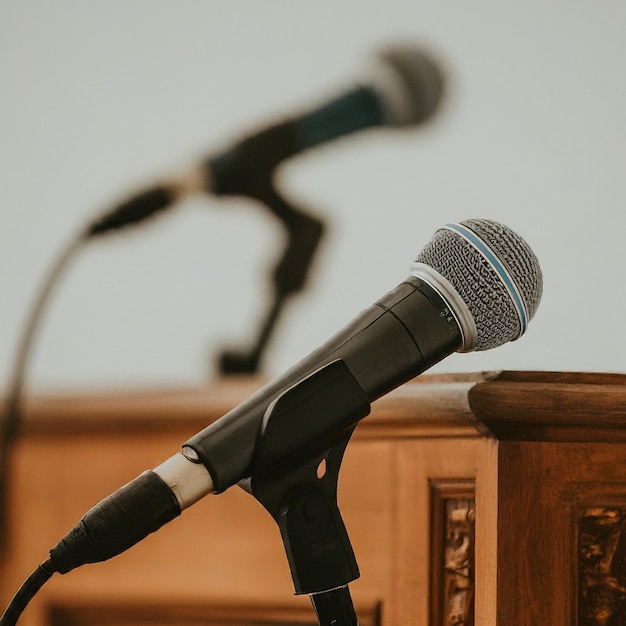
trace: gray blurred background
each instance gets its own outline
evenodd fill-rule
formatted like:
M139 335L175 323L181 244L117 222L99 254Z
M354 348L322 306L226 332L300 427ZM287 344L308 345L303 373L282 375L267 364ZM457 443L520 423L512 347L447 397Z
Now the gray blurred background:
M538 255L544 271L544 298L525 338L493 351L450 356L435 371L510 369L624 371L626 362L624 260L626 181L626 3L619 1L437 2L433 1L141 0L78 1L0 0L0 374L6 382L25 315L51 259L87 221L127 194L197 158L213 154L245 134L338 94L366 72L377 50L401 41L421 44L440 60L449 81L448 98L432 123L410 130L379 129L324 145L288 162L279 173L284 192L325 219L329 227L306 292L288 307L264 360L264 374L277 376L407 276L411 262L439 225L472 217L498 219L523 235ZM28 376L31 388L127 387L202 383L217 376L213 357L225 346L250 343L267 302L268 270L273 266L282 232L252 201L205 196L185 201L175 210L134 230L94 242L79 255L63 279L45 317Z

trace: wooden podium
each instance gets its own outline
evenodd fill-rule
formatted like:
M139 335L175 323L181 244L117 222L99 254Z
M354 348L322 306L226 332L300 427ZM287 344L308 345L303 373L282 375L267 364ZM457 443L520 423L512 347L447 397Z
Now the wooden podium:
M490 625L507 626L623 626L626 622L626 375L529 372L501 372L466 375L423 376L374 403L372 413L359 424L346 452L340 476L339 503L362 574L350 587L361 625L406 626ZM308 597L295 596L283 547L274 521L253 498L236 486L223 494L206 497L175 520L123 554L102 564L87 565L64 576L56 574L30 605L19 623L28 626L161 626L317 624ZM0 598L3 608L21 583L88 508L129 480L175 453L183 441L247 397L262 383L258 380L230 379L199 389L81 394L35 398L29 402L22 435L13 451L9 481L8 533L0 566Z

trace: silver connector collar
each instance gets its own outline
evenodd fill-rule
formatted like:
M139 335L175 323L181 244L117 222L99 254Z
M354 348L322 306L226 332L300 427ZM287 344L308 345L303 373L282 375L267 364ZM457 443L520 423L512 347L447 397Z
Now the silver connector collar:
M411 266L411 275L421 279L436 291L449 306L452 314L456 320L460 330L462 338L462 346L456 351L461 352L471 352L476 348L477 336L477 330L474 318L465 302L460 296L451 283L443 276L427 264L419 262L414 262Z

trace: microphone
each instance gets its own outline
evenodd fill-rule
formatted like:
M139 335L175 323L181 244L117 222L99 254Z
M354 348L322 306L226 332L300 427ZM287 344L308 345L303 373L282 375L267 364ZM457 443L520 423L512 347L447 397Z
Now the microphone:
M438 66L425 51L415 46L403 45L381 51L370 69L369 76L354 87L315 108L265 128L243 139L228 149L194 164L169 178L126 199L107 213L94 220L87 228L87 236L96 236L140 222L164 210L189 194L205 192L217 195L243 195L256 198L271 205L275 195L271 181L272 172L282 161L316 146L368 128L389 126L404 128L421 124L430 119L438 108L444 92L444 78Z
M47 567L63 574L83 564L105 560L132 546L208 493L223 491L237 483L245 488L260 456L269 457L262 450L269 417L281 398L297 386L304 386L319 373L340 363L367 402L372 402L453 353L492 349L523 335L541 300L543 281L538 259L523 238L506 226L487 219L472 219L442 227L419 253L408 277L374 304L357 315L343 330L282 375L183 444L182 450L152 470L148 470L88 511L78 525L51 550ZM305 456L325 451L329 433L313 421L296 419L280 421L283 450L291 446L289 454ZM316 410L316 395L301 399L295 413ZM367 414L369 407L348 425L345 421L322 427L342 432ZM347 412L357 413L362 407L347 407Z

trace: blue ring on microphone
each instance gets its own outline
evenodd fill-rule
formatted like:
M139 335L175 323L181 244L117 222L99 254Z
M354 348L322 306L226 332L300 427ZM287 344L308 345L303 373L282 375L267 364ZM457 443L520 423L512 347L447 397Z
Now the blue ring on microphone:
M478 236L474 231L462 224L449 223L444 227L454 231L465 239L488 261L504 284L515 308L520 322L520 336L526 331L528 320L525 306L518 289L507 270L497 256L485 241Z

